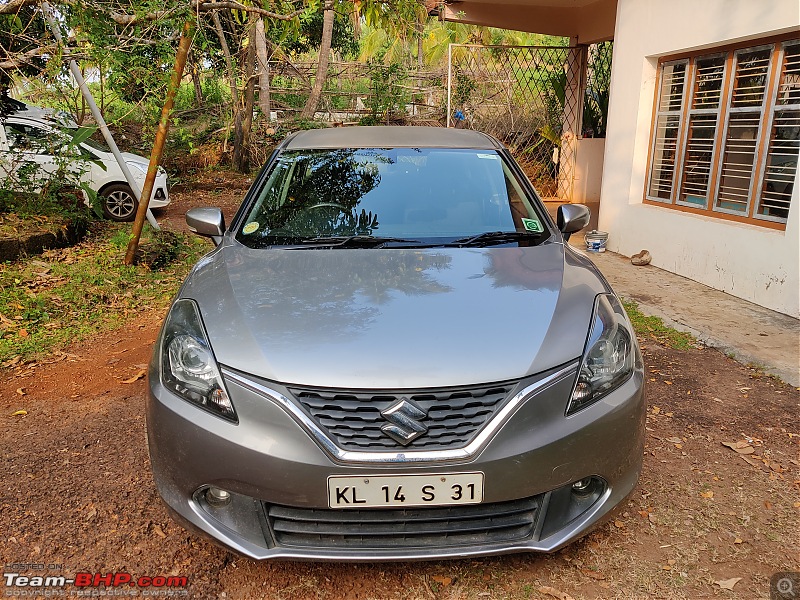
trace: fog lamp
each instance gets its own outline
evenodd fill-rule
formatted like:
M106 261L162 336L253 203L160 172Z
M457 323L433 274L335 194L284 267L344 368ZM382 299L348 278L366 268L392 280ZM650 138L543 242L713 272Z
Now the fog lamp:
M593 482L593 478L589 477L575 482L572 484L572 488L573 492L580 494L586 494L592 492Z
M227 505L231 500L231 495L228 491L215 487L209 487L206 491L205 495L206 497L206 501L211 505L217 507Z

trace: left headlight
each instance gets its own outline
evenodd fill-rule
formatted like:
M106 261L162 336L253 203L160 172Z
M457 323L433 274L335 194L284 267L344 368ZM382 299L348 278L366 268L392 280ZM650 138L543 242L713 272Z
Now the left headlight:
M172 307L165 323L161 349L161 375L163 385L172 392L186 400L219 416L234 422L239 422L236 413L222 379L207 336L204 330L197 305L191 300L183 299L177 301Z
M634 341L624 309L616 297L610 294L601 294L596 298L591 327L576 384L565 414L570 415L594 403L626 381L633 371L634 363Z

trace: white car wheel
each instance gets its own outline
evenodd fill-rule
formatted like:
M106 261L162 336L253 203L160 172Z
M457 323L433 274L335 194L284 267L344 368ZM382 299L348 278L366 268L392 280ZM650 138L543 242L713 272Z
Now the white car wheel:
M103 212L105 217L111 220L123 222L130 221L134 219L137 210L138 202L130 188L126 185L122 184L115 184L106 188L102 193L103 199Z

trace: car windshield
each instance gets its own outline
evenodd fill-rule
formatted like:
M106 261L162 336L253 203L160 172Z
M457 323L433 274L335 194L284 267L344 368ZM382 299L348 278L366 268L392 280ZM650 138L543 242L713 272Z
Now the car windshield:
M498 152L487 150L422 148L378 149L287 150L279 156L249 209L236 236L237 240L250 247L324 242L328 238L380 238L406 242L445 243L489 234L498 243L513 243L515 234L534 240L546 237L544 222L515 176Z

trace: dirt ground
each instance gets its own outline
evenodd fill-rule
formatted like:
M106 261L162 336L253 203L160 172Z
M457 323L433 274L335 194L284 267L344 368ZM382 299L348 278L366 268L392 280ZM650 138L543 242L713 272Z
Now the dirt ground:
M37 363L19 364L0 372L0 452L0 550L6 574L71 576L77 572L127 572L135 576L186 576L191 598L369 599L528 598L769 598L769 577L778 571L800 571L800 392L709 349L673 350L643 339L643 349L649 374L647 440L643 474L638 487L615 519L572 546L552 555L517 555L478 560L377 564L256 563L227 552L173 523L154 490L144 439L144 369L164 314L144 313L121 330L104 334ZM229 219L249 182L211 172L203 175L196 186L176 192L173 204L160 217L168 227L182 227L184 209L198 205L221 205ZM22 588L5 587L5 596L16 595Z

